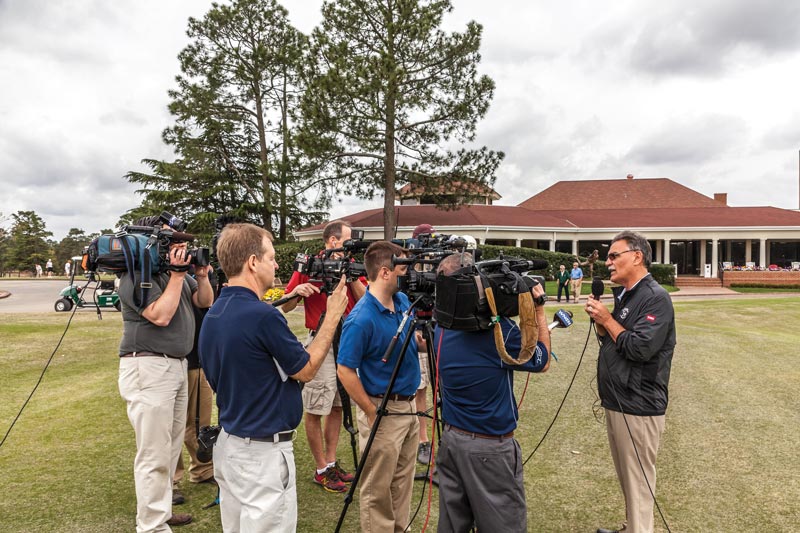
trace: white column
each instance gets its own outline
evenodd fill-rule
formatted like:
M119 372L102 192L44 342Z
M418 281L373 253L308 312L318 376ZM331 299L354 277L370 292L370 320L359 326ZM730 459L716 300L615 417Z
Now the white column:
M760 243L759 256L760 254L759 262L759 266L765 268L769 265L768 260L767 239L764 238L760 239Z
M659 239L656 243L655 258L655 262L659 263L663 263L662 258L663 242Z
M706 240L702 239L700 242L700 275L703 276L704 274L704 267L707 262L706 253Z
M712 278L718 277L718 265L719 261L718 256L718 239L714 238L716 239L712 239L712 256L711 260L712 268Z
M747 239L746 241L745 239L745 262L751 262L752 260L751 255L752 257L752 241L751 239Z
M664 250L663 257L664 255L663 263L665 264L669 264L670 262L670 244L671 240L669 239L664 239L664 244L663 242Z
M522 240L520 239L516 239L516 247L518 248L522 247Z
M572 242L572 255L576 256L577 258L578 254L578 243L579 241L575 239L573 239Z
M556 248L556 240L554 239L550 239L549 242L549 251L554 252L555 252Z

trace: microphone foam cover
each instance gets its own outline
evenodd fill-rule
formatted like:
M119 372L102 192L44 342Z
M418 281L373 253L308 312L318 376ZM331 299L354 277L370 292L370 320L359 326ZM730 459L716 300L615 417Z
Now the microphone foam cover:
M605 285L600 277L594 277L592 283L592 294L595 299L599 299L603 294L605 290Z

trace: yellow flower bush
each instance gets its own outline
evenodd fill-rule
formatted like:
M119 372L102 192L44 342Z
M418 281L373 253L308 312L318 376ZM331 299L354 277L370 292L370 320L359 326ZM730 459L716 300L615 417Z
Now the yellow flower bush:
M285 291L281 288L272 288L268 289L261 300L268 301L272 301L277 300L283 297Z

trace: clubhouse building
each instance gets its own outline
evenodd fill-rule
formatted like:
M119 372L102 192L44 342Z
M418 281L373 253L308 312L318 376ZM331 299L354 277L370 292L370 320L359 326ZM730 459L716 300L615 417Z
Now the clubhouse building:
M710 198L667 178L636 179L629 174L626 178L582 181L561 181L514 206L491 205L500 195L488 188L480 194L470 193L478 201L450 211L438 209L430 203L425 191L416 191L406 185L399 191L400 205L396 206L397 238L407 238L418 224L428 223L444 234L471 234L479 243L529 247L586 256L598 249L602 260L612 237L625 228L647 235L654 253L654 262L675 264L678 275L716 277L720 268L766 269L770 266L800 269L800 212L772 207L729 207L726 193L719 193ZM371 209L343 217L355 227L365 230L365 239L383 239L383 209ZM321 237L323 224L296 231L296 236L301 240ZM577 192L584 200L576 210L565 207L576 199Z

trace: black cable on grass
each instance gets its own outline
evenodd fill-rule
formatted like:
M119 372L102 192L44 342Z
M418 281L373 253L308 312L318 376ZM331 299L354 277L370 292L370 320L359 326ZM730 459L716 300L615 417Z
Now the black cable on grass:
M578 372L587 349L592 328L590 327L581 355L568 387L557 410L553 419L539 442L531 453L523 463L523 468L537 451L547 436L549 432L555 423L575 381Z
M43 369L35 386L15 417L0 443L0 447L2 447L9 435L11 431L42 381L45 373L62 342L70 326L72 320L79 306L75 305L62 335Z

